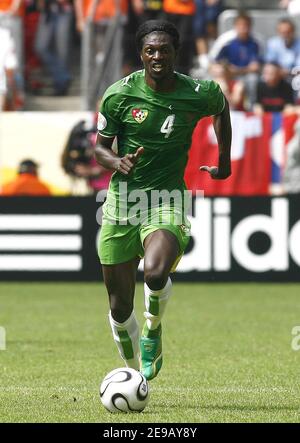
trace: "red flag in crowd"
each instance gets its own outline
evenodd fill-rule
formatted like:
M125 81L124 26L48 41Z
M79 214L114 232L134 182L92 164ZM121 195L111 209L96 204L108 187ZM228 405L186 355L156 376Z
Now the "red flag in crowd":
M204 190L206 196L221 195L268 195L271 176L271 165L270 148L272 117L271 114L261 117L241 112L231 112L233 133L232 148L232 173L231 177L225 180L212 180L208 174L198 170L201 165L218 165L218 148L216 138L214 132L211 118L202 119L198 124L194 132L185 175L185 180L188 188L194 192L197 190Z

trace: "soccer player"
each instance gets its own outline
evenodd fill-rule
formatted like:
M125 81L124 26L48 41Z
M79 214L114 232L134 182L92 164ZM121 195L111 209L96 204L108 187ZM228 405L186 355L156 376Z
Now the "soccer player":
M161 321L171 293L172 285L169 275L175 268L189 241L190 225L184 213L182 201L160 201L156 204L149 198L144 206L140 207L140 218L134 215L137 203L136 196L144 192L147 198L158 192L184 194L185 186L183 178L193 131L199 119L205 116L214 116L214 127L219 146L219 166L202 166L200 170L208 172L212 179L225 179L231 175L230 153L231 137L231 126L228 104L216 82L195 80L173 70L179 45L179 34L173 25L164 21L150 20L141 25L136 34L137 46L145 69L133 73L109 87L102 98L98 122L99 131L95 155L100 164L113 171L106 202L103 206L103 217L99 243L99 256L102 264L104 281L108 292L110 305L109 319L115 342L126 365L141 371L148 380L154 379L162 365L162 330ZM144 257L144 267L145 323L139 340L139 329L134 310L134 299L136 272L141 257ZM118 142L118 155L111 149L115 136Z

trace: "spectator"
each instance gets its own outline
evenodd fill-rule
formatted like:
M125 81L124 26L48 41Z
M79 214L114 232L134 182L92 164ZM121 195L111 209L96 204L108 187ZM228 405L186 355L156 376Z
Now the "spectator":
M128 7L127 20L124 26L124 33L122 41L123 59L123 76L127 76L132 72L140 68L141 64L139 55L136 50L132 50L135 43L135 34L137 30L139 25L143 21L144 11L143 0L128 0Z
M263 68L262 77L262 81L260 81L257 87L257 102L254 107L254 111L259 114L266 112L282 112L289 113L294 111L294 101L293 90L290 84L282 78L281 69L279 65L275 63L266 63Z
M0 11L1 15L5 15L12 16L19 14L22 8L22 0L0 0Z
M98 131L97 130L96 122L98 115L98 111L95 115L93 124L87 121L81 120L71 130L62 155L62 167L67 174L74 179L82 178L86 180L91 190L95 193L103 189L107 189L110 179L112 173L98 164L94 158L94 148Z
M215 62L210 65L209 71L213 80L215 80L220 86L229 103L230 109L233 110L244 111L245 91L244 85L242 81L233 79L227 64L219 62Z
M163 9L163 0L132 0L133 6L136 14L142 17L140 21L141 23L145 21L150 20L159 19L162 13Z
M24 31L24 0L0 0L0 27L8 29L11 35L14 44L17 60L17 66L14 71L15 94L10 97L8 110L22 110L24 103L24 39L23 35Z
M19 165L18 171L18 175L15 180L3 186L1 195L6 196L50 196L51 194L49 188L43 183L39 180L37 171L38 167L37 163L30 159L27 159L22 161Z
M71 75L69 69L69 60L71 44L71 37L73 13L73 8L71 0L40 0L40 13L37 33L36 35L35 48L38 55L47 68L53 80L54 96L62 96L67 94L71 81Z
M98 131L96 127L92 127L88 133L89 135L88 139L91 145L86 149L86 161L80 162L79 160L74 166L74 172L78 177L86 179L89 187L95 194L101 190L107 190L109 185L110 180L112 173L112 171L106 169L102 166L95 160L94 153L94 149L96 142ZM98 116L98 111L95 115L95 121Z
M0 28L0 92L0 111L4 110L11 107L8 103L14 96L16 91L15 78L14 74L18 64L13 41L8 30L3 28Z
M41 68L41 62L38 57L34 48L35 39L38 26L39 18L40 13L38 9L38 0L24 0L25 4L24 31L24 38L25 60L25 77L26 89L33 93L39 93L43 85L40 72Z
M212 60L216 60L223 47L224 47L230 43L231 41L237 37L237 33L235 29L231 29L227 31L226 31L218 36L214 42L213 42L211 47L209 50L209 59ZM261 34L253 31L251 34L258 43L260 48L264 48L265 41L265 37Z
M118 79L122 76L122 67L123 63L121 46L119 49L119 39L109 41L114 34L125 36L123 32L128 10L128 0L119 0L119 2L108 0L75 0L76 22L77 31L82 32L82 88L89 102L89 106L93 108L95 104L95 98L99 93L97 82L99 82L99 72L102 78L103 84L107 83L107 86ZM107 49L104 44L111 44L110 51L111 57L105 59ZM122 13L118 17L117 27L113 27L117 12ZM131 60L127 60L128 66L124 68L124 71L132 69L130 68ZM113 34L108 31L113 30ZM125 37L123 43L127 39Z
M125 76L136 70L141 69L141 62L139 54L135 49L135 35L139 25L147 20L157 19L162 15L163 0L128 0L128 9L127 20L124 28L123 49L123 75Z
M24 6L24 0L0 0L0 26L6 28L10 31L15 44L18 61L19 65L22 71L23 63L23 22L25 9Z
M104 27L115 15L117 10L116 6L116 2L111 0L75 0L74 4L76 13L76 26L78 31L82 32L85 24L87 20L91 20L93 22ZM120 0L120 6L122 15L125 17L127 13L128 4L128 0Z
M164 19L174 24L178 30L181 38L181 45L178 53L176 70L177 68L180 73L189 74L192 64L195 47L192 31L193 27L193 19L196 7L194 0L164 0L163 3Z
M210 42L215 40L217 36L217 21L218 17L221 12L222 8L222 0L195 0L196 9L194 18L193 23L194 34L196 39L196 52L197 52L199 68L205 71L207 70L209 63L208 53L209 47Z
M277 26L277 31L278 35L268 40L267 45L265 56L265 62L275 62L280 65L282 69L283 75L289 79L290 71L295 67L300 65L300 38L296 38L295 31L295 25L289 18L285 18L280 20Z
M229 69L234 78L244 81L245 88L249 102L248 106L251 110L255 100L257 83L259 78L260 64L259 45L255 38L251 34L251 18L244 13L240 13L235 19L234 24L235 30L237 34L236 38L232 39L229 43L222 48L217 58L218 61L223 60L227 62L229 66Z

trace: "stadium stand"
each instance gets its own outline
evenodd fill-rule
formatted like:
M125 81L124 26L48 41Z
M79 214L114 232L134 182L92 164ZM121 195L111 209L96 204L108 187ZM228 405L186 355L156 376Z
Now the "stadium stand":
M279 19L287 15L284 11L278 9L276 10L268 10L252 9L248 11L253 20L253 31L265 39L272 37L276 34L276 27ZM218 22L218 29L219 35L233 28L233 21L237 14L237 10L225 10L220 14ZM300 33L300 21L294 20L297 32Z

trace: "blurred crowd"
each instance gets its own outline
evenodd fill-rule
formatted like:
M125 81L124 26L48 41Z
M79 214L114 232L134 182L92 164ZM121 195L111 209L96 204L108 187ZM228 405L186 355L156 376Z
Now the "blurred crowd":
M279 0L277 7L283 13L272 31L273 37L267 38L254 32L251 11L236 11L232 28L222 34L218 28L218 18L227 6L226 0L0 0L0 110L23 110L25 93L45 95L64 96L69 94L73 76L71 60L75 49L79 48L86 25L92 22L97 31L94 35L101 50L97 56L103 55L105 34L111 21L119 11L123 28L122 51L122 72L124 76L142 67L135 46L135 33L141 23L149 19L165 19L175 24L181 36L181 46L178 54L176 70L196 78L213 79L219 83L230 104L231 110L250 111L260 114L267 112L300 113L300 36L297 32L297 23L300 19L300 0ZM91 148L95 142L96 126L86 129L83 122L79 122L71 132L62 157L62 167L69 176L85 178L93 192L106 188L110 177L110 172L103 170L94 161ZM30 167L20 166L22 180L31 176L22 170ZM50 81L50 88L45 87L46 81ZM37 165L33 175L37 178Z
M177 71L199 78L212 78L220 83L232 109L258 112L273 111L294 112L294 107L300 104L299 86L300 64L300 38L297 34L295 22L300 19L300 0L278 0L278 8L282 8L282 17L274 30L274 36L267 40L255 34L250 12L238 12L231 30L219 35L218 28L218 17L226 7L226 1L218 0L0 0L0 110L19 110L24 108L24 93L45 94L45 79L51 79L51 95L58 96L67 95L72 81L71 56L76 44L80 43L81 35L88 21L95 23L100 31L96 34L103 46L103 37L110 21L116 14L117 9L121 11L124 32L123 45L123 74L125 75L140 67L140 60L135 49L134 38L137 27L146 19L163 18L175 23L181 35L181 47L178 55Z
M219 16L226 6L226 2L218 0L132 0L128 2L127 19L125 26L123 75L140 67L138 55L133 51L135 31L140 23L151 18L162 18L176 24L181 36L181 46L178 56L176 69L180 72L199 78L210 78L216 80L221 86L233 110L253 111L258 113L269 112L296 112L300 103L300 94L297 86L300 72L300 37L296 33L295 21L300 18L300 0L286 0L278 2L278 8L283 8L282 17L274 30L274 36L267 40L253 32L253 25L251 17L251 11L238 11L231 30L221 34L218 30L218 20ZM288 14L292 10L292 17Z

